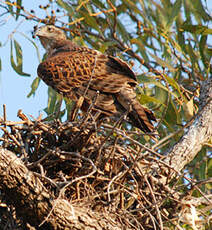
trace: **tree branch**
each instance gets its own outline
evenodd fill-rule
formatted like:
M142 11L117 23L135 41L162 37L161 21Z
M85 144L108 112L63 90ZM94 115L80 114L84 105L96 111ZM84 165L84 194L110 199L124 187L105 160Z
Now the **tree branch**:
M64 199L54 199L53 195L49 193L42 183L39 178L34 175L33 172L29 171L20 159L12 152L0 147L0 189L4 192L7 202L15 206L18 216L22 218L26 222L38 229L41 223L41 229L98 229L114 229L118 230L121 229L121 225L115 221L116 216L105 212L95 212L84 205L79 206L79 204L73 205L68 201Z
M164 162L170 165L170 167L179 172L179 171L183 169L185 165L192 161L194 158L202 148L209 140L212 136L212 75L208 80L202 83L200 94L200 104L199 111L194 120L192 124L188 127L186 132L180 140L170 149ZM176 174L173 170L173 177Z

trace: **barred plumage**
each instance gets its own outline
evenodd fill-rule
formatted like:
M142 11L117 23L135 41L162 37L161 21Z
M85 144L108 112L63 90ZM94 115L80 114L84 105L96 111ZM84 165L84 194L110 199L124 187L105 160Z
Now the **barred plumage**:
M141 105L136 98L135 88L137 84L135 73L130 68L127 63L117 58L103 54L96 50L78 46L66 38L64 32L60 29L52 25L48 25L39 28L34 34L40 38L42 44L47 51L47 59L39 65L37 71L40 78L48 85L64 96L75 101L79 99L80 96L84 96L84 106L81 106L86 109L96 95L96 92L99 91L99 95L96 100L94 109L97 109L108 116L113 115L119 115L128 110L129 110L128 116L131 123L145 132L152 132L154 128L152 122L157 120L151 111ZM85 95L86 88L87 90Z

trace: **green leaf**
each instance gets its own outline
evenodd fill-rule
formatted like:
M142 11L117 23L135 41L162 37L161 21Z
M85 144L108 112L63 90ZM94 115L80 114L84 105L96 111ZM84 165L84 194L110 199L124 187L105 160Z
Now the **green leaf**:
M212 34L212 29L210 29L206 26L198 25L191 25L185 24L181 26L181 30L184 31L186 31L194 34L198 34L207 35Z
M131 9L131 10L137 14L141 15L142 16L143 16L141 11L134 2L135 1L129 0L125 0L122 2L125 2L123 3L127 5L127 8Z
M66 107L67 115L67 120L69 120L71 111L73 107L74 103L73 101L67 98L64 98L65 103Z
M18 7L16 7L16 21L18 19L20 11L21 11L22 0L17 0L16 3Z
M192 3L189 1L183 1L184 8L186 20L188 23L191 23L191 7Z
M207 51L208 55L212 57L212 48L208 48Z
M176 69L174 68L168 63L162 60L162 59L155 55L149 52L150 55L155 59L157 63L164 67L166 67L172 72L176 72Z
M94 16L90 16L88 12L82 11L80 13L85 19L85 23L89 26L93 28L100 33L101 33L101 29L100 29L96 20Z
M174 4L172 5L171 9L171 13L169 15L167 23L165 27L169 29L172 24L176 18L179 14L181 9L182 1L183 0L176 0Z
M33 81L31 85L31 90L29 94L27 96L28 98L32 96L33 95L35 95L35 91L36 91L38 87L40 82L40 78L38 77L36 77Z
M59 94L54 90L50 87L48 87L48 103L47 108L44 109L48 116L50 116L48 120L56 118L54 117L60 118L65 114L65 110L61 111L61 107L63 99L62 95Z
M172 100L170 100L168 107L167 112L165 116L165 119L168 124L172 126L176 125L177 123L180 124L180 116Z
M157 86L155 86L155 98L157 98L157 100L160 100L160 103L165 106L167 106L168 96L169 98L169 92L168 94L167 90L165 90ZM163 106L162 109L164 109Z
M68 11L69 14L74 15L75 12L72 6L65 2L66 1L61 0L57 0L56 2L59 6Z
M47 108L44 109L44 111L48 114L46 115L50 115L54 113L57 99L57 95L56 91L55 91L50 87L48 87L48 103Z
M189 54L191 63L192 63L192 67L195 68L197 64L197 59L198 61L196 54L195 54L190 42L190 40L186 46L187 53Z
M149 62L149 59L146 53L146 49L141 39L139 38L134 38L130 40L131 44L136 44L141 54L145 61L145 62Z
M104 53L107 48L111 46L114 46L116 44L115 41L108 41L110 42L106 42L102 43L101 47L99 49L100 52Z
M22 57L23 59L22 55L22 51L21 47L17 41L15 39L14 42L16 58L16 62L14 61L13 48L13 42L11 39L11 52L10 57L11 65L15 71L17 73L22 76L29 76L31 75L22 71L23 66Z
M212 17L208 14L207 14L205 10L207 8L202 5L202 1L200 0L190 0L192 5L194 9L193 12L195 16L197 21L199 20L200 21L203 19L205 22L210 21L212 20Z
M141 104L154 103L161 105L162 103L164 105L162 102L155 97L152 97L147 95L141 94L143 95L140 94L137 96L139 101Z
M174 88L181 94L180 86L178 84L174 79L165 74L163 74L163 75L167 81L172 87L173 85L173 89Z
M204 51L205 51L206 46L207 46L206 44L207 40L207 36L203 35L203 37L202 35L199 43L200 50L200 53L202 60L203 63L206 68L208 68L210 64L210 62L207 58Z
M168 88L165 86L160 82L155 80L155 79L148 77L147 77L144 75L138 75L137 78L140 82L152 85L158 86L158 87L163 89L168 92L176 98L178 98L178 95L174 92L170 91L169 88Z
M101 9L105 9L106 8L104 4L99 0L92 0L92 3L99 7Z
M30 44L31 42L34 47L35 47L37 56L40 63L42 60L41 59L39 50L36 44L36 43L23 33L20 32L21 35L25 37L29 42L30 40Z

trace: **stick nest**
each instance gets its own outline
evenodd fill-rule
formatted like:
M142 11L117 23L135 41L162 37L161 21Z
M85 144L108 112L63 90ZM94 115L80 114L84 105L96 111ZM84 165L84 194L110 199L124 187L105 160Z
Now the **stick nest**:
M154 149L140 143L144 140L141 133L129 131L123 128L117 128L119 121L114 125L105 124L103 123L97 127L96 122L91 120L89 117L84 117L75 122L61 122L58 120L49 121L41 120L41 118L30 120L19 110L19 116L23 121L17 122L1 121L1 128L4 134L0 139L2 146L15 153L20 157L29 170L33 171L39 177L54 199L60 196L76 204L87 206L98 212L108 212L113 213L117 216L117 220L130 229L158 229L162 222L172 219L177 211L178 206L176 201L178 198L168 186L169 180L167 179L166 183L161 183L164 174L160 170L161 162L161 156L154 151Z

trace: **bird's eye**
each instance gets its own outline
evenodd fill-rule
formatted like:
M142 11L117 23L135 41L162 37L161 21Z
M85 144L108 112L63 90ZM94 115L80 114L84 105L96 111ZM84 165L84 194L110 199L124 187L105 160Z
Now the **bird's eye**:
M48 28L48 32L53 32L53 28L49 27Z

